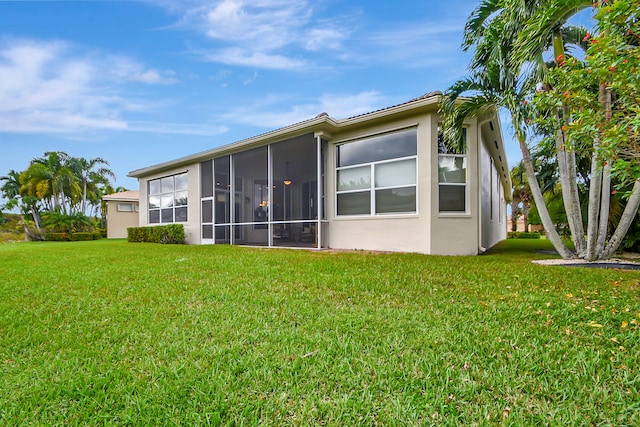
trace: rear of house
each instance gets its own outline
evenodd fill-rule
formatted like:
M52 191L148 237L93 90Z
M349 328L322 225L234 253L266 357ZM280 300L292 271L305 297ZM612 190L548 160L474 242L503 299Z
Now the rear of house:
M337 120L324 113L312 119L222 147L130 172L140 182L140 225L184 223L188 244L230 244L275 247L297 247L399 251L454 255L477 254L506 237L506 205L511 186L498 116L495 110L465 122L467 149L464 153L450 152L440 138L441 119L437 113L440 94L435 92L402 104L347 119Z

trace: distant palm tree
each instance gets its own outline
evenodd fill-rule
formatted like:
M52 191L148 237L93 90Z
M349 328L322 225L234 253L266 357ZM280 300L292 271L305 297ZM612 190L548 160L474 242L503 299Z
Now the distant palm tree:
M95 190L98 184L108 184L110 177L115 179L115 175L112 170L104 166L109 166L108 162L102 158L98 157L88 160L84 158L71 157L68 162L69 167L73 170L81 182L82 188L82 202L80 211L86 216L87 200L87 196L88 190Z
M21 173L11 169L6 176L0 177L0 181L5 181L1 188L0 186L0 191L5 198L10 201L6 205L10 208L16 207L20 209L20 214L22 218L25 231L33 240L40 239L39 233L37 234L30 233L24 221L24 215L31 214L37 230L40 232L40 219L38 205L38 198L21 193L22 188L22 184L20 180Z
M33 159L27 170L22 173L20 180L23 186L22 191L32 196L35 196L44 201L47 206L47 210L60 211L64 213L68 213L67 206L72 204L72 200L81 192L78 178L68 164L69 156L64 152L58 151L56 152L46 152L44 157Z
M514 201L512 204L512 216L515 211L517 216L519 213L523 219L525 232L529 232L529 212L531 209L531 192L526 175L526 171L523 162L521 161L511 169L511 177L513 188L513 193L512 197ZM516 231L516 219L512 219L512 231Z

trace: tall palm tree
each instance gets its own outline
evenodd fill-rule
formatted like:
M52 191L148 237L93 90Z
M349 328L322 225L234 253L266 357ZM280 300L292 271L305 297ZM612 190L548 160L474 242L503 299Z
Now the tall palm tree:
M529 232L528 216L531 206L531 191L529 187L523 162L520 162L510 170L513 187L513 199L518 201L518 205L519 211L522 216L524 224L524 231Z
M592 1L578 0L484 0L472 14L465 29L464 49L475 49L471 66L472 74L480 75L490 68L500 67L503 75L512 74L511 81L516 82L510 90L522 90L524 96L535 87L551 91L545 74L549 67L562 65L570 46L585 48L586 29L566 25L569 18L582 9L593 5ZM555 133L557 163L565 210L576 249L576 254L554 241L556 247L563 257L568 258L576 256L592 260L605 252L594 248L597 239L600 246L604 245L608 212L599 194L607 194L609 186L606 166L602 175L597 168L598 158L592 154L592 194L589 199L591 212L596 208L601 208L600 227L598 227L598 216L589 215L589 227L586 240L584 230L577 178L576 149L566 142L559 125ZM538 186L533 168L529 158L522 147L526 117L513 109L507 102L499 103L511 112L515 131L523 152L523 157L533 196L545 227L549 232L551 224L546 224L541 195L533 188ZM566 123L570 118L566 106L562 105L553 112L557 122ZM543 60L544 52L553 52L554 61L547 65Z
M22 173L18 172L14 170L10 170L8 174L5 176L0 177L0 181L4 181L4 183L0 189L2 196L9 200L8 206L12 207L18 207L24 224L24 216L30 214L32 217L38 231L40 231L40 221L38 205L38 198L22 193L23 186L21 179ZM26 231L28 232L25 224L24 226Z
M563 258L573 258L573 254L563 242L554 225L545 204L541 189L535 177L535 172L528 144L526 131L524 127L528 112L526 96L528 92L526 85L522 82L519 75L510 68L507 56L508 51L504 51L502 56L486 64L482 69L478 68L472 71L471 76L458 81L451 86L443 96L440 111L444 114L443 132L446 141L459 149L463 148L464 140L461 130L466 117L479 114L494 106L505 108L510 112L512 125L522 153L522 161L528 176L532 194L548 237ZM460 95L470 92L474 93L472 97L460 100Z
M115 175L112 170L108 168L109 164L107 161L100 157L90 159L71 157L68 163L71 169L75 172L82 184L82 197L81 212L86 215L87 201L87 194L89 187L108 183L108 178L112 178L115 179Z
M0 191L4 197L10 200L14 199L20 195L20 191L21 185L19 179L20 173L14 170L10 170L8 174L5 176L0 177L0 181L5 181L1 188L0 186Z
M49 210L60 211L68 213L67 206L72 204L72 199L80 193L79 180L74 172L68 165L69 156L64 152L59 151L55 152L46 152L44 157L33 159L27 170L22 173L23 190L31 196L35 196L44 201Z

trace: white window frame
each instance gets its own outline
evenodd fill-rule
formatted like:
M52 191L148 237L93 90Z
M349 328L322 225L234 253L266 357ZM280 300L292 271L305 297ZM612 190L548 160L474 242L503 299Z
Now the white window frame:
M159 224L182 223L188 222L188 179L187 172L183 172L175 174L164 176L147 181L148 195L149 200L153 196L160 198L159 207L157 208L151 208L148 201L148 209L147 218L149 224ZM163 191L162 188L161 181L167 178L171 178L173 181L173 190L167 191ZM186 203L182 205L176 205L175 202L177 200L176 193L183 193L183 191L187 193ZM176 221L176 209L186 208L186 218L182 221ZM184 177L187 182L187 188L176 189L176 179L179 177ZM171 221L163 221L162 214L162 210L172 209L172 216ZM174 202L171 207L162 207L162 197L170 196ZM160 193L151 193L151 187L153 182L159 182ZM158 222L151 222L151 212L158 212L159 216Z
M337 165L337 152L340 146L354 142L362 141L379 135L371 135L364 138L339 144L334 147L336 167L334 173L335 190L334 205L334 214L336 218L373 217L387 217L395 215L418 215L418 174L419 168L417 150L417 132L416 134L416 155L400 157L339 167ZM382 190L404 189L411 188L415 189L415 208L413 211L398 212L376 212L376 192ZM392 186L377 186L375 171L378 165L390 164L405 161L414 159L415 165L414 184L404 184ZM369 193L370 199L369 213L355 214L338 214L338 196L344 194L354 194L356 193ZM351 190L338 190L339 177L339 171L369 167L370 184L368 188L363 188ZM395 130L387 133L392 133L410 129L409 128Z
M440 141L438 141L437 154L437 163L436 167L438 176L438 214L441 216L469 216L469 206L470 202L469 197L469 171L470 167L468 151L469 142L468 139L468 131L466 127L462 129L467 141L467 152L462 154L452 153L440 153ZM457 183L441 182L440 179L439 166L441 157L449 157L462 158L465 165L466 163L465 172L465 179L464 183ZM465 188L464 201L465 210L455 211L440 210L440 191L443 186L446 187L461 186ZM440 136L441 128L438 126L438 139Z
M117 207L117 211L120 212L134 212L134 208L133 203L129 202L118 202ZM123 208L126 206L128 206L128 208Z

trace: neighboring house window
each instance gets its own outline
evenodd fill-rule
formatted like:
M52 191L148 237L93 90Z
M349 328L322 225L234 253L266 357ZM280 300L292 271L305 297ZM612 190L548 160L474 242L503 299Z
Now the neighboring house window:
M336 149L337 168L336 177L336 194L337 216L355 215L378 215L416 212L417 176L417 135L416 128L377 136L339 145Z
M467 209L467 155L453 152L444 143L442 136L439 132L438 139L438 171L439 193L439 212L465 213ZM462 130L466 139L466 129Z
M162 223L187 222L187 173L177 175L169 176L158 179L152 180L148 182L149 204L149 223Z
M117 208L118 211L123 212L133 212L133 210L134 208L132 203L118 203Z

